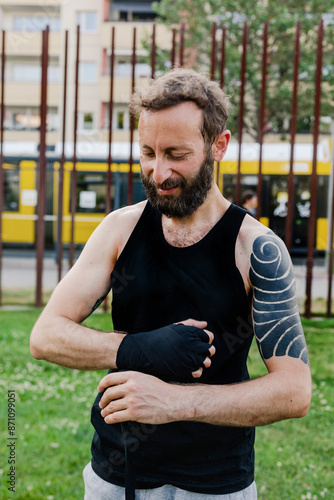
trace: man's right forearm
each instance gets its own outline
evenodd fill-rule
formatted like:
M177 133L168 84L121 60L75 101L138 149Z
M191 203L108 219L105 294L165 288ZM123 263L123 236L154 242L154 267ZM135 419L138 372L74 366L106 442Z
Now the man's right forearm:
M76 323L68 318L59 316L53 320L49 318L46 320L41 317L37 322L32 332L30 342L30 348L32 356L37 359L41 359L67 367L80 370L95 370L116 368L116 356L119 345L125 334L113 331L107 332L94 330Z

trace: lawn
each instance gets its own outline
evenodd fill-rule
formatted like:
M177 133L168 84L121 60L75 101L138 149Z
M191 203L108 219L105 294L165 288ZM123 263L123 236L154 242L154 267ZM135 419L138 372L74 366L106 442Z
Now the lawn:
M83 499L82 469L90 459L90 443L93 432L90 422L90 408L96 392L96 386L104 372L78 372L44 362L34 360L29 354L29 333L38 315L38 310L24 311L0 311L1 334L0 345L1 359L1 427L0 498L4 500L75 500ZM334 392L334 320L303 321L309 347L313 380L313 402L308 416L300 420L285 421L257 429L256 450L256 478L260 500L282 500L334 498L333 456ZM249 367L252 378L264 374L263 365L254 345L250 354ZM95 328L110 329L110 318L108 314L96 312L86 321ZM9 491L10 459L15 460L15 493ZM15 395L15 407L10 407L13 436L7 428L9 403Z

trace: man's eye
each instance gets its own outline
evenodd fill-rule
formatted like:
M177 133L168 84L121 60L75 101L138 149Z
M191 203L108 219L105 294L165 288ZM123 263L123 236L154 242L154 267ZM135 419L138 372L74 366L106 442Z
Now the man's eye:
M177 156L175 155L169 155L169 158L174 161L180 161L186 158L186 155Z
M151 158L155 156L153 152L143 152L142 154L143 156Z

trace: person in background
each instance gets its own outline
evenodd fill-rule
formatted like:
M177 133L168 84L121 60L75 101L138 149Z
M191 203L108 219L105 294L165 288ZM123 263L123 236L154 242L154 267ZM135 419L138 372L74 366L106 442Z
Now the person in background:
M241 199L240 206L249 212L249 214L255 217L258 203L256 193L250 190L245 190L247 191L244 191L241 197Z

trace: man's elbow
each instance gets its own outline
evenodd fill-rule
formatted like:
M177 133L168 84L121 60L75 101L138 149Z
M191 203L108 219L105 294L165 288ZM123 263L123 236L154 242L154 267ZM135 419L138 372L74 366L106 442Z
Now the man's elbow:
M43 357L41 353L41 350L33 335L31 335L30 340L30 352L33 358L37 359L35 360L39 360L43 359Z
M296 396L294 408L294 413L293 418L302 418L307 415L310 408L312 396L312 385L310 381L303 384L299 388L298 393Z
M37 360L41 360L46 359L42 341L39 332L35 325L31 333L30 340L30 352L33 357Z

